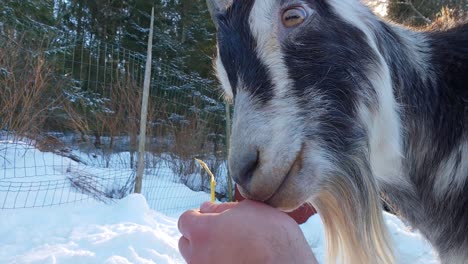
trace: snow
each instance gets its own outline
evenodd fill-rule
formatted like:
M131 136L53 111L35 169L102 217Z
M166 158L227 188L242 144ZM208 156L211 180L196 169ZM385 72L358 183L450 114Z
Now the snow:
M177 229L177 217L169 217L150 209L143 195L133 194L113 204L105 205L97 202L81 205L65 205L53 208L37 208L5 211L0 211L0 263L110 263L184 263L182 258L178 252L177 245L180 234ZM399 263L432 264L438 263L429 245L423 241L420 235L409 230L402 222L392 215L386 214L385 218L397 247ZM323 226L318 216L313 216L309 221L301 226L311 247L320 263L324 263L324 239ZM186 209L192 208L187 205Z
M123 152L105 156L95 154L90 154L78 151L73 151L74 155L84 162L86 166L70 159L50 152L42 152L25 142L14 142L5 140L0 142L0 209L28 208L59 205L80 202L89 202L94 200L90 195L74 188L72 182L78 180L96 188L92 194L99 196L101 200L108 201L112 198L120 198L131 191L127 185L127 180L134 177L134 170L129 168L130 152ZM196 207L209 198L209 194L202 192L195 192L180 182L171 169L171 158L166 155L161 158L147 157L152 162L145 171L143 179L143 193L152 208L168 215L177 215L186 210L187 206ZM191 185L195 186L201 182L199 175L188 175ZM218 193L223 190L217 189ZM221 183L217 187L221 188Z
M177 218L186 210L196 208L203 202L209 200L209 194L202 192L194 192L175 179L169 165L159 162L156 171L148 169L145 175L143 195L132 194L122 199L106 204L97 201L71 187L69 177L78 171L82 175L96 176L108 173L108 169L88 159L89 166L84 167L70 159L50 153L42 153L25 143L2 141L0 145L0 149L4 159L0 156L0 208L27 207L20 209L0 209L0 263L109 263L159 263L184 263L177 246L180 235L177 229ZM433 264L439 263L431 247L418 232L412 230L396 217L385 213L385 220L395 244L398 263ZM320 217L316 215L301 227L319 262L324 264L325 252L325 241L323 227ZM18 184L22 186L34 180L49 183L39 188L28 187L28 191L9 192L4 185ZM52 192L50 189L50 182L60 182L64 185ZM113 169L128 177L132 170ZM122 182L115 182L102 187L122 186ZM123 157L110 157L111 161ZM34 168L33 163L42 165ZM80 199L87 202L77 203ZM68 198L64 198L64 193L68 194ZM110 181L115 179L103 177ZM38 206L42 208L26 208ZM87 158L82 154L80 158Z
M179 235L175 218L170 218L149 209L144 197L140 195L132 195L112 205L107 205L96 203L79 206L66 205L58 208L39 208L10 211L0 211L0 263L109 263L171 263L183 263L183 259L178 252L177 245Z
M382 17L384 17L388 15L388 4L389 4L387 0L365 0L364 3L368 5L373 11L376 14Z

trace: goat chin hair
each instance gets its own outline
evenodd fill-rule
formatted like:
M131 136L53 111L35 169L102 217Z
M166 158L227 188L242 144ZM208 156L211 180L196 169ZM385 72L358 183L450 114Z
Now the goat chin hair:
M360 263L365 264L394 264L395 260L389 234L383 220L383 215L377 185L368 166L365 166L364 172L362 168L355 174L354 180L346 171L333 176L333 182L326 183L324 187L312 204L318 211L325 228L326 244L326 263L356 264ZM360 178L360 182L355 180L357 176Z

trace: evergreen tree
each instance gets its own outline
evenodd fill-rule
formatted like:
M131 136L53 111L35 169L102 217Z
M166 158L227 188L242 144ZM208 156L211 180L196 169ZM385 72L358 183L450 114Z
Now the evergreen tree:
M9 23L23 26L26 28L32 25L39 25L52 26L55 24L54 7L54 0L25 0L21 1L13 0L3 0L0 6L0 21L5 23Z

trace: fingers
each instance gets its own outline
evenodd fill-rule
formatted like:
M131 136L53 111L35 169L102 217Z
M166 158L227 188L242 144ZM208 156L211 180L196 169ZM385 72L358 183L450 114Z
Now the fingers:
M178 246L181 254L183 256L187 263L193 263L196 256L197 252L194 247L198 248L203 247L209 241L212 236L212 230L215 222L214 217L219 214L209 214L211 213L204 214L197 210L189 210L182 214L179 219L178 224L178 228L182 235L182 236L179 240Z
M180 216L178 223L178 228L182 235L178 242L179 251L187 263L191 263L193 259L193 246L198 244L201 237L206 233L210 226L210 222L209 218L205 215L201 214L198 210L191 210L187 211Z
M179 251L183 257L186 261L187 263L192 253L192 249L190 243L190 242L186 237L182 237L179 239L178 248L179 246Z
M209 213L221 213L227 210L234 208L238 203L233 202L229 203L216 204L214 203L206 202L202 204L200 208L200 212L204 214Z
M191 210L184 212L180 217L178 221L178 228L183 237L190 239L191 230L193 225L192 223L195 221L196 217L200 215L199 211L194 210Z
M213 214L203 214L199 212L201 211L195 210L189 210L182 214L179 219L178 224L178 228L182 235L191 241L193 238L197 238L206 234L208 229L212 227L213 223Z

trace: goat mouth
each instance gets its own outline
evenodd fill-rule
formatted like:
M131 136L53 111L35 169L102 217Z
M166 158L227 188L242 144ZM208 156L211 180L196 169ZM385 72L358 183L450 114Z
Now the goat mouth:
M301 149L299 152L296 157L296 158L290 167L289 171L286 174L282 180L282 181L275 190L269 197L264 200L265 203L270 204L271 201L276 194L280 192L280 191L284 186L288 180L290 178L297 174L302 170L304 157L304 151L305 147L303 145Z

